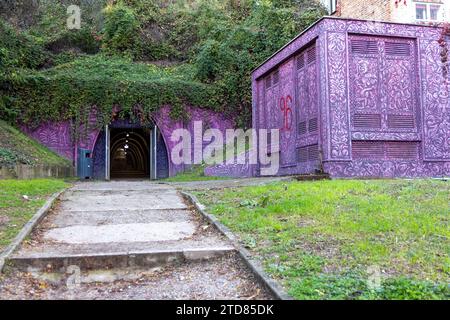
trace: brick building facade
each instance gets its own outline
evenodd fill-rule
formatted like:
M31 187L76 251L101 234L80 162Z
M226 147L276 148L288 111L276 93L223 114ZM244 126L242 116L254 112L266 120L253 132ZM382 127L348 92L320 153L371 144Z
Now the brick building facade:
M347 18L395 22L402 23L436 23L450 21L450 0L319 0L327 9L330 15Z

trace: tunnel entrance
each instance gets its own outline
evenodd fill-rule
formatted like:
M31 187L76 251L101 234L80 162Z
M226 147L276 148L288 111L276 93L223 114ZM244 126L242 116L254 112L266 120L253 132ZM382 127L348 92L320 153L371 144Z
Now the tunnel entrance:
M170 169L169 159L166 144L163 135L155 124L151 123L144 126L139 123L132 122L128 120L115 120L99 132L94 145L92 156L93 169L92 176L95 179L152 179L150 180L163 179L169 177Z
M132 129L124 128L111 128L110 133L110 177L113 179L136 179L149 178L151 169L150 152L151 148L150 147L151 129L147 128Z

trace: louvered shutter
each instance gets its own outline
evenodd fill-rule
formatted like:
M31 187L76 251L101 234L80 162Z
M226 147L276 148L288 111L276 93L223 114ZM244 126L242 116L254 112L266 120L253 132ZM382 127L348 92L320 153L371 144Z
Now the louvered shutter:
M353 35L350 39L350 70L351 87L352 127L357 130L364 130L381 129L382 125L382 118L379 93L379 59L380 55L377 40Z
M416 99L414 91L415 57L413 41L408 39L355 36L350 36L350 74L351 84L350 99L352 126L354 130L365 131L377 130L396 131L408 131L415 130L416 126L415 113Z
M388 41L384 42L385 49L386 69L386 77L385 81L387 89L387 99L388 103L387 110L387 121L386 126L388 130L402 131L416 129L414 112L416 99L414 89L414 82L415 62L412 41L406 40Z
M318 131L318 123L317 86L316 51L316 47L314 46L305 51L296 58L297 76L297 95L298 129L298 135L300 136L317 133Z
M306 69L305 54L302 54L296 58L297 78L297 106L298 132L299 137L308 133L308 125L307 121L308 115L308 99L307 74Z

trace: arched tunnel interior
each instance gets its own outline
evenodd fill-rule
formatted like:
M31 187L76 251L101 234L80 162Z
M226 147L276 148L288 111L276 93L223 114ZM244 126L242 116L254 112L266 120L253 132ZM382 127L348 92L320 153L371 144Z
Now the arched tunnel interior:
M145 128L139 129L111 129L110 151L111 169L110 173L112 179L148 178L150 174L150 129Z

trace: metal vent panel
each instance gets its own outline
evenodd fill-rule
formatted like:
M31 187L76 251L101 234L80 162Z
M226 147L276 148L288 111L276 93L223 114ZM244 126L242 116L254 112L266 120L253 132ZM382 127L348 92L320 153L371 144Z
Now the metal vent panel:
M308 160L308 149L307 147L303 147L298 149L298 162L307 162Z
M305 64L305 62L304 55L302 55L298 57L297 60L297 69L299 70L303 68L304 68Z
M418 143L414 142L389 142L387 143L386 144L386 155L388 159L396 159L413 160L418 158Z
M352 53L357 54L378 54L378 46L376 41L358 40L353 40L352 39L351 44Z
M303 135L307 133L307 122L305 121L301 122L300 122L298 126L298 131L299 135Z
M310 161L314 161L319 160L319 150L318 145L313 145L308 147L308 160Z
M379 114L354 114L353 119L353 127L356 128L374 128L378 129L381 128L381 115Z
M318 118L314 118L309 120L309 131L310 133L318 131Z
M307 56L308 64L311 64L315 62L316 60L316 49L317 48L313 47L309 50L308 49Z
M266 89L270 88L271 86L271 77L270 75L266 77L265 80L265 85Z
M388 141L352 141L352 155L354 159L371 160L413 160L418 159L419 155L419 142L412 142L400 141L396 142Z
M298 148L298 162L304 162L315 161L319 160L319 148L317 144L308 146Z
M402 42L385 42L385 51L387 55L396 56L400 56L409 57L411 54L411 48L409 44L410 43Z
M366 160L371 159L384 159L384 142L362 141L353 141L352 146L352 155L354 159L362 159Z
M388 127L394 129L411 129L415 128L415 124L414 117L413 115L388 115Z
M273 78L272 82L274 86L275 85L279 83L279 77L280 79L279 72L280 71L276 71L275 73L274 71Z

